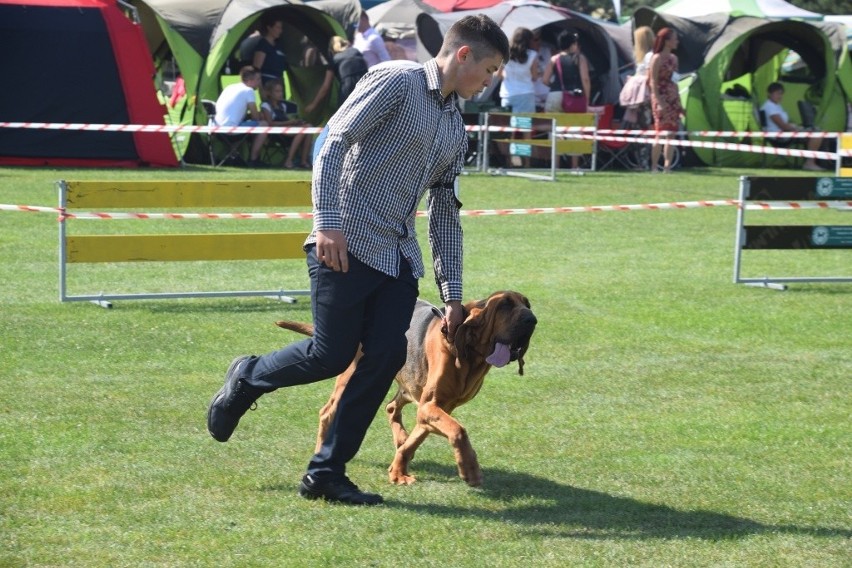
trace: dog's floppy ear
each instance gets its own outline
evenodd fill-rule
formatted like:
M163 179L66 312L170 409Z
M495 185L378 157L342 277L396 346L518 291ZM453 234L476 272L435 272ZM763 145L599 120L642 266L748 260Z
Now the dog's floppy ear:
M461 365L461 361L469 359L469 351L474 344L478 341L479 329L482 324L482 319L480 316L483 310L477 307L471 309L460 326L456 330L453 344L456 354L456 365L458 369Z

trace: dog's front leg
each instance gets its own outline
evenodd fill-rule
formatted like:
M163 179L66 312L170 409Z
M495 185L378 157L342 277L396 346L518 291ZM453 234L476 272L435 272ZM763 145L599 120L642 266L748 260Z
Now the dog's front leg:
M386 412L392 432L394 443L394 447L398 448L404 444L408 437L408 433L405 428L402 422L402 408L409 402L400 390L394 398L386 407Z
M482 485L483 477L476 454L470 442L466 429L462 426L443 409L433 402L426 402L419 405L417 415L418 425L422 425L430 430L443 436L447 439L453 448L458 469L459 475L468 485L476 487Z
M390 483L401 485L409 485L415 482L416 478L408 473L408 467L417 449L429 434L430 430L422 425L417 424L402 445L398 447L393 460L388 470Z

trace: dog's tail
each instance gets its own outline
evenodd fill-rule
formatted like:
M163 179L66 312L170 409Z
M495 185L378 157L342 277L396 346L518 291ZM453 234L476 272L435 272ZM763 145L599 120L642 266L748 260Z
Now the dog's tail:
M286 329L309 336L313 336L314 326L311 324L300 322L288 321L284 320L282 321L277 321L276 324L279 327Z

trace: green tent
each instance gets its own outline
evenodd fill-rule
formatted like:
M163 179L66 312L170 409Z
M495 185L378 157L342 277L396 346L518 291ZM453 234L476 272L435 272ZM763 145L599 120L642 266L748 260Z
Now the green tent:
M236 53L241 42L256 29L262 16L268 14L279 17L284 24L284 33L279 41L288 58L290 68L285 79L288 97L302 107L310 102L322 83L326 70L322 63L303 67L302 62L307 40L326 56L329 39L335 35L345 36L344 25L333 16L314 6L327 7L320 3L303 4L270 0L265 9L258 9L258 3L250 0L232 0L223 13L210 38L210 50L201 73L198 91L198 99L215 99L223 86L223 75L236 74L239 58ZM335 99L331 96L323 107L305 118L313 124L322 124L327 120L334 108ZM338 2L339 7L353 4ZM355 21L359 15L352 11Z
M747 16L771 19L797 19L820 20L824 17L820 14L797 7L784 0L671 0L656 8L657 12L680 17L689 18L717 13L723 13L734 17Z
M358 21L360 10L359 0L319 0L308 2L281 0L128 0L131 9L136 11L142 24L157 73L156 80L161 90L179 75L183 79L187 95L174 106L167 106L167 123L172 124L206 124L207 118L198 102L205 98L216 99L222 88L239 70L228 67L242 39L251 33L263 14L273 12L280 15L285 25L285 34L280 40L289 60L296 63L286 78L292 90L292 96L298 104L309 101L322 81L325 70L320 67L305 68L298 65L304 48L303 38L307 38L325 54L331 35L344 35L344 30ZM330 98L325 106L307 118L316 124L324 122L333 110L334 98ZM179 154L186 152L190 137L178 136ZM161 93L162 103L166 103L166 95Z
M659 13L647 8L640 8L634 15L634 26L650 25L654 30L667 26L677 30L687 43L682 43L677 52L685 51L689 56L680 58L680 73L694 73L694 81L681 92L685 111L685 126L688 131L739 131L760 130L757 111L766 98L766 89L771 82L778 81L784 83L786 93L783 104L793 122L802 123L797 102L804 99L816 107L816 126L825 131L844 131L847 123L847 102L852 99L852 66L844 44L842 48L823 31L824 23L817 25L795 20L774 21L749 17L728 17L722 14L686 19ZM695 153L703 163L721 165L771 165L784 159L760 154L696 148ZM788 56L794 52L800 57L800 65L790 67ZM704 38L697 33L696 28L709 29ZM743 142L741 138L725 142ZM762 143L762 139L755 139L753 143Z

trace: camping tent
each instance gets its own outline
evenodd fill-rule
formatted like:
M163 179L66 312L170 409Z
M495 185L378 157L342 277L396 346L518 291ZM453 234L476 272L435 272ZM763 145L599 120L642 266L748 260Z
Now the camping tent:
M442 13L422 14L417 18L418 58L423 61L438 54L445 32L457 21L467 15L483 13L495 20L510 38L518 27L541 29L542 39L554 45L558 32L566 29L578 31L581 47L590 64L593 85L591 99L593 104L616 103L621 87L619 68L624 58L633 57L619 49L607 27L613 28L615 34L622 32L620 28L572 11L535 0L508 0L485 9Z
M164 109L157 97L153 82L154 70L141 26L134 22L113 2L104 0L0 0L0 50L9 83L0 93L0 121L117 124L164 124ZM164 133L97 132L78 130L18 130L0 129L0 163L30 165L46 164L68 166L135 165L175 166L177 161L168 135Z
M302 64L305 49L311 44L323 53L327 53L329 39L335 35L345 35L345 27L336 19L328 13L315 7L319 6L328 9L333 4L339 7L352 7L349 11L355 18L360 17L360 11L353 9L358 1L314 2L306 4L277 0L232 0L225 9L210 39L211 48L202 70L198 91L198 98L215 99L222 88L222 75L228 75L226 70L230 67L232 73L236 73L238 63L234 56L242 40L248 36L263 15L268 13L281 18L284 24L284 33L279 41L287 55L290 69L287 74L287 96L302 106L311 101L322 83L327 68L319 61L308 67ZM305 117L310 123L319 124L328 119L333 107L333 101L327 100L326 106Z
M820 20L824 17L820 14L799 8L783 0L672 0L656 8L658 12L685 18L689 18L717 13L723 13L734 17L745 16L773 19L797 19Z
M491 7L498 3L501 0L424 0L438 11L445 12L459 11L480 10Z
M729 18L721 28L717 28L719 14L691 21L702 25L709 32L702 38L692 28L692 36L682 29L683 19L655 13L652 9L643 8L634 12L634 26L649 25L656 30L664 26L672 27L683 37L691 41L696 52L680 61L680 72L694 72L696 77L683 98L686 112L685 124L688 131L723 130L760 130L756 109L765 101L767 85L780 80L785 86L784 105L793 122L801 122L797 102L802 99L816 106L816 126L827 131L843 131L846 127L848 91L844 87L852 78L852 67L844 50L838 56L830 39L818 26L796 20L776 21L747 17ZM734 153L698 148L695 152L704 163L724 163L730 165L753 165L766 162L764 158L755 154ZM793 70L784 66L790 51L796 51L804 64ZM675 52L680 56L685 43Z
M169 121L182 124L206 123L207 118L196 101L205 98L216 99L224 82L234 79L239 64L234 55L241 39L250 33L254 25L266 11L276 11L284 19L286 34L281 40L290 60L298 62L305 47L298 41L306 35L324 52L331 34L344 34L346 28L357 23L361 8L357 0L319 0L308 2L280 0L207 0L203 2L190 0L128 0L138 12L144 28L151 55L154 60L160 85L167 95L169 80L180 74L184 82L187 96L179 100L175 108L169 108ZM317 81L321 82L323 70L316 69L309 71L298 68L288 78L296 98L303 100L312 94L311 88ZM331 101L324 108L309 118L319 122L328 114Z
M229 0L208 0L201 2L174 0L127 0L138 12L155 66L162 78L163 71L172 71L169 75L172 80L178 72L184 79L186 91L191 94L196 92L204 59L208 56L210 45L210 38ZM174 64L177 69L163 69L170 64Z
M386 34L393 39L405 50L407 59L417 60L416 49L416 19L419 14L437 12L437 9L420 0L387 0L366 11L374 28L381 34Z
M727 14L717 13L689 18L685 18L668 14L661 14L650 8L640 7L633 13L633 27L650 26L655 32L664 27L669 27L677 31L679 39L679 46L676 52L679 64L678 73L685 74L694 72L704 64L707 52L715 40L722 34L730 19Z

